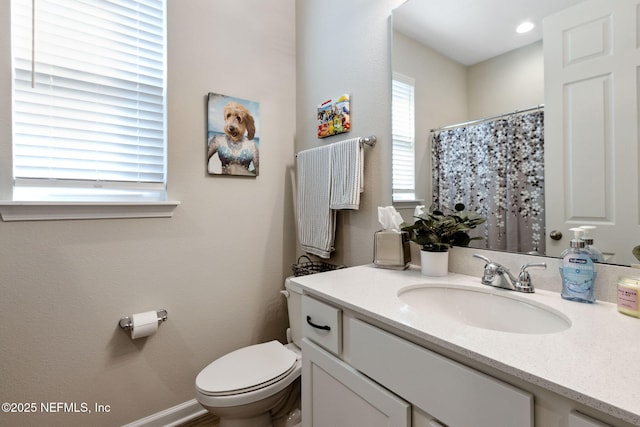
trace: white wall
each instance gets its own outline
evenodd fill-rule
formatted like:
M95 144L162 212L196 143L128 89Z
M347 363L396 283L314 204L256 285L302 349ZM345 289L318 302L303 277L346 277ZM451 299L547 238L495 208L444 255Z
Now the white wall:
M295 0L168 0L168 94L169 196L182 202L171 219L104 220L0 223L0 395L5 402L95 402L112 406L110 414L0 414L0 425L97 426L121 425L192 399L196 373L218 356L242 346L284 336L287 321L284 303L278 293L295 257L295 235L293 223L291 187L288 172L294 160L295 96ZM259 101L261 121L261 170L258 179L207 176L205 169L206 93L211 91ZM0 147L2 174L7 176L5 156L10 145L9 108L8 17L8 1L0 4L0 46L4 47L0 64ZM122 315L166 307L169 318L151 338L133 341L116 325Z

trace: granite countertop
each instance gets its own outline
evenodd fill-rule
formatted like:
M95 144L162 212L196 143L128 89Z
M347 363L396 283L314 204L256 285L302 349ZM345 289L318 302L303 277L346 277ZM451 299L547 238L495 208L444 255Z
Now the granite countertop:
M560 312L571 320L571 327L563 331L547 334L520 334L477 328L436 315L429 315L410 307L398 298L398 291L408 286L431 283L473 286L486 290L511 293L512 291L497 289L480 284L479 278L453 273L441 278L426 277L416 268L403 271L379 269L371 264L294 278L304 291L386 324L426 343L432 343L460 355L549 390L630 423L640 425L640 326L640 320L619 313L615 304L599 301L591 305L563 300L558 293L539 289L533 294L513 293L518 297L545 305Z

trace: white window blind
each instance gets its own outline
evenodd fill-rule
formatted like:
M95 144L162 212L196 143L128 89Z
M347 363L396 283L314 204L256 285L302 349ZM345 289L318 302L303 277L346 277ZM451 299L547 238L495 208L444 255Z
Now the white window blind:
M414 100L414 80L394 73L392 92L392 137L393 141L392 154L392 179L393 201L404 201L415 200L415 156L414 143L415 139Z
M12 49L14 69L13 94L13 144L14 200L46 199L36 194L89 196L102 193L106 195L164 193L166 172L165 77L165 0L12 0ZM45 192L34 193L35 188Z

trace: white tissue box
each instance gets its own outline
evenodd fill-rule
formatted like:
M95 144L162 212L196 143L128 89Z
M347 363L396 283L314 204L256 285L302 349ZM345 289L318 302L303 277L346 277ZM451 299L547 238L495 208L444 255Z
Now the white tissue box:
M411 261L411 257L409 243L409 236L408 232L392 231L377 231L374 236L374 263L377 267L393 269L406 269Z

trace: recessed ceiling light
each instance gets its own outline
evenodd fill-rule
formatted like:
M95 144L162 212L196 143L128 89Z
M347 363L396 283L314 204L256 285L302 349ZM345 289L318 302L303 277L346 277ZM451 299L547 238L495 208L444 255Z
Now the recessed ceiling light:
M531 31L535 26L533 23L527 21L522 23L517 27L516 31L521 34L524 33Z

